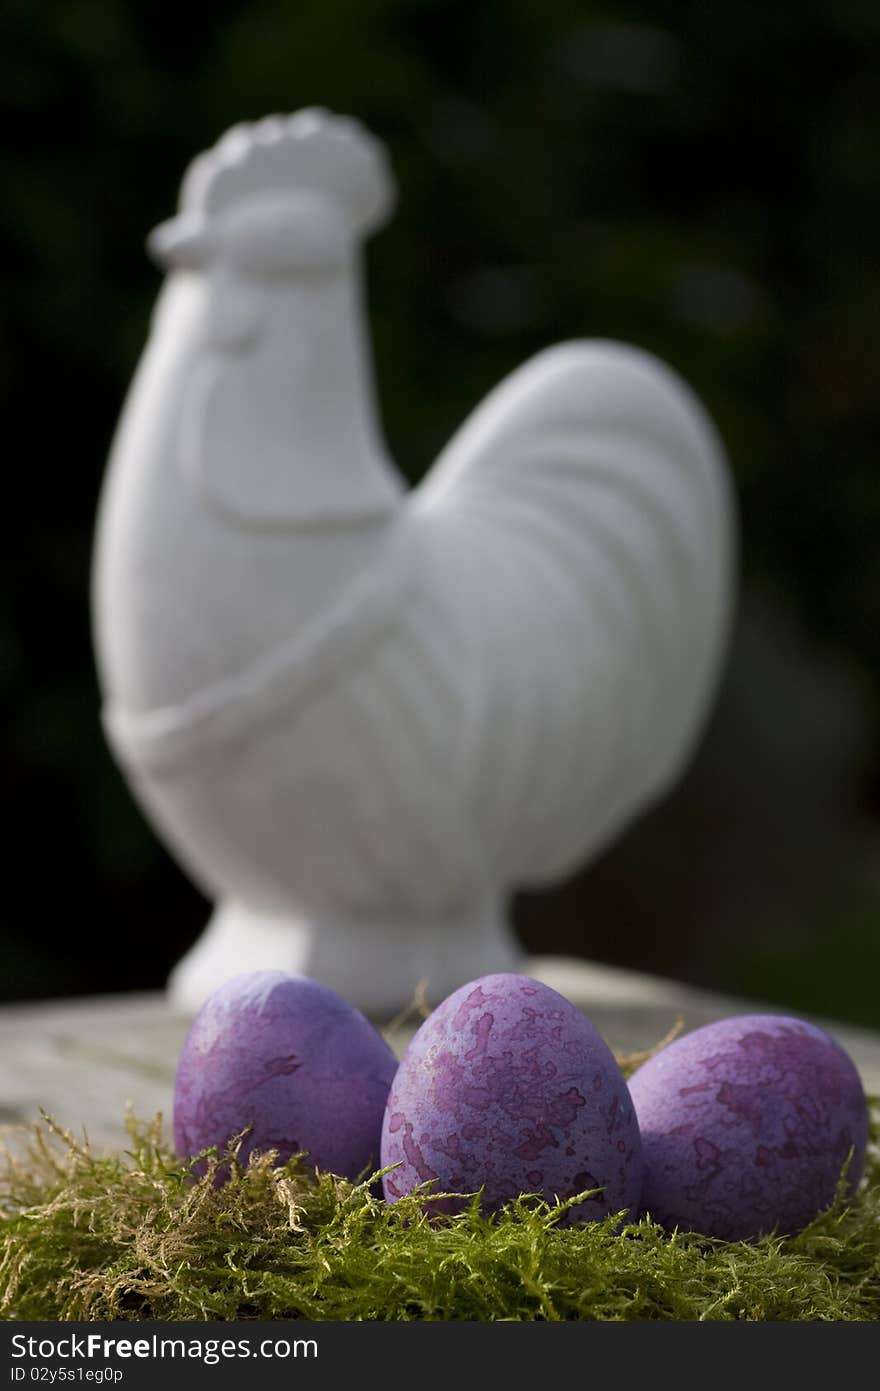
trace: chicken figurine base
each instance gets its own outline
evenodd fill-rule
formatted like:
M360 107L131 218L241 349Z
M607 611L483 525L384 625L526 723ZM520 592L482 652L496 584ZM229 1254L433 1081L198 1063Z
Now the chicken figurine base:
M378 420L362 302L361 243L390 216L395 192L384 148L355 121L312 109L236 127L186 172L178 215L152 233L151 249L168 273L113 446L100 504L94 553L94 631L107 737L139 803L173 854L217 907L203 937L175 969L169 986L176 1006L194 1011L221 981L245 969L278 968L311 975L376 1015L404 1006L421 979L434 1003L474 976L516 968L520 956L505 913L513 889L552 883L599 851L676 781L701 733L726 649L734 581L735 517L724 455L712 425L685 383L651 355L616 343L584 340L548 348L511 375L474 411L420 485L409 491L389 455Z

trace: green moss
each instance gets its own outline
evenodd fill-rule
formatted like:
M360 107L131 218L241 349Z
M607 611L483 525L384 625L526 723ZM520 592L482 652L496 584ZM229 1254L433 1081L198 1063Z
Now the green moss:
M482 1216L475 1204L461 1217L428 1220L414 1197L389 1208L364 1185L308 1172L297 1160L273 1169L271 1154L252 1158L247 1168L232 1160L231 1181L220 1187L211 1181L224 1156L212 1155L200 1180L163 1143L160 1119L148 1126L129 1120L130 1150L119 1157L98 1157L47 1119L35 1128L28 1152L16 1160L7 1155L0 1178L0 1314L7 1319L95 1319L566 1320L875 1320L880 1318L880 1157L877 1146L880 1104L874 1102L874 1136L865 1181L850 1207L841 1200L797 1236L730 1244L664 1231L644 1219L618 1230L616 1220L559 1230L560 1208L524 1197L495 1219Z

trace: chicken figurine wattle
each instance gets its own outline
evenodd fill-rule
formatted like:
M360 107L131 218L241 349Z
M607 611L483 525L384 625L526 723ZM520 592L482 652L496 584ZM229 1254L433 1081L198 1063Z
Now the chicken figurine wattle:
M258 968L305 972L367 1011L399 1008L423 977L435 1002L466 981L521 964L504 908L511 889L553 882L605 845L676 780L700 733L725 651L733 584L734 515L724 457L712 426L685 384L650 354L611 342L580 340L547 349L511 375L472 414L419 487L408 491L386 449L377 415L362 304L361 243L390 216L395 194L383 147L354 120L310 109L236 127L187 171L178 215L152 233L151 250L169 272L112 451L98 519L94 572L95 635L108 738L138 800L166 843L216 907L205 933L172 973L171 994L178 1006L194 1010L225 978Z

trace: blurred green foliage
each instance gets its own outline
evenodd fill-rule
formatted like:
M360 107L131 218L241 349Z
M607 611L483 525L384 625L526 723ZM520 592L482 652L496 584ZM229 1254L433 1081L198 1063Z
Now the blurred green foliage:
M760 602L771 594L817 651L843 654L872 722L855 776L839 793L864 837L876 829L880 784L876 719L880 689L880 473L874 460L878 402L874 342L880 284L878 177L880 8L866 0L806 0L796 10L749 1L446 0L220 1L197 15L165 0L8 0L1 96L7 146L0 189L6 323L2 349L8 516L0 639L8 813L0 992L10 997L157 985L201 924L206 910L144 826L102 744L88 622L91 528L110 436L144 338L159 278L142 251L146 230L171 212L184 165L233 122L314 103L356 114L388 143L402 193L398 216L369 251L370 303L382 407L392 451L414 480L481 394L529 353L557 339L585 334L630 339L670 360L691 381L717 420L734 464L743 519L745 584ZM717 777L698 772L676 813L564 892L524 901L518 921L532 946L617 959L880 1024L880 941L876 900L847 881L805 928L774 939L766 925L719 935L712 920L727 866ZM799 860L821 858L821 829L802 849L783 800L760 837L790 842L770 897L817 900ZM778 779L771 739L736 816L762 825L763 782ZM720 738L730 769L743 728L734 712ZM620 885L639 881L640 908L622 911ZM701 895L680 897L698 855ZM732 902L750 863L738 859ZM810 764L808 736L793 763Z

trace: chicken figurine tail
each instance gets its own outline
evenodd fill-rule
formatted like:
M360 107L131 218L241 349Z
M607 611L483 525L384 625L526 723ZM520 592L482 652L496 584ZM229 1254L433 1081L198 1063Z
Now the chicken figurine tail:
M186 172L178 215L151 235L151 251L169 272L111 452L96 529L93 598L95 639L108 739L138 801L171 851L217 907L203 935L172 973L172 1002L191 1012L226 978L248 969L279 968L319 979L374 1015L399 1009L423 978L434 1001L471 978L521 964L505 905L514 888L551 883L599 851L676 781L699 738L717 683L730 625L735 565L734 507L722 447L700 404L673 371L639 349L588 339L547 349L511 375L474 411L420 486L408 491L387 450L377 415L362 303L361 242L390 216L395 190L383 147L355 121L312 109L236 127Z

